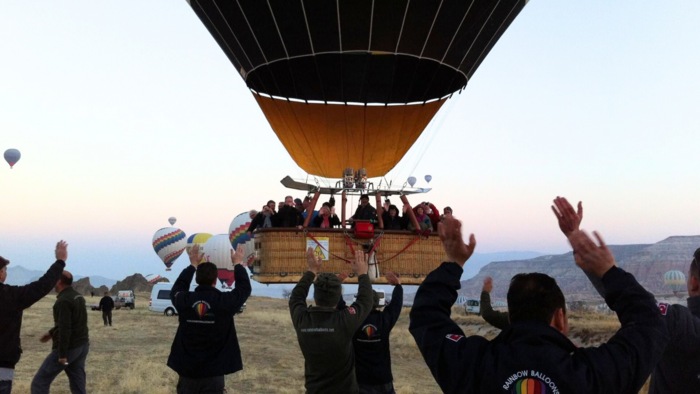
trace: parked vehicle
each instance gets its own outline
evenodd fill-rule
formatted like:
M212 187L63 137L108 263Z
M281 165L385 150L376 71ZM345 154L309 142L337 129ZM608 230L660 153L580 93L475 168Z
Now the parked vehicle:
M162 313L167 316L173 316L178 314L170 299L173 283L162 282L154 285L153 287L149 304L149 311L160 313ZM222 288L217 283L217 288L223 292L231 291L231 288ZM238 313L242 313L246 307L246 303L245 302ZM193 291L198 285L194 284L190 286L190 291Z
M136 296L132 290L119 290L116 297L114 297L114 301L115 309L121 309L122 307L131 309L135 309L135 300Z
M380 307L384 307L386 305L385 292L384 290L375 290L376 292L379 296L379 305ZM357 298L357 294L356 293L353 297L353 302L356 302Z
M468 299L464 305L465 307L465 312L468 314L480 314L480 300L474 299Z

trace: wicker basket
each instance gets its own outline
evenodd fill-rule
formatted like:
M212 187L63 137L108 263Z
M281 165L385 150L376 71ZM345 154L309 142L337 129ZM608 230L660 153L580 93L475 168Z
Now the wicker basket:
M255 243L255 261L253 265L254 274L253 279L261 283L296 283L307 270L305 250L310 246L328 257L323 266L323 272L338 273L345 271L352 271L348 263L339 258L352 260L352 249L347 243L351 242L354 249L360 248L362 243L369 244L374 240L353 239L351 230L333 229L327 230L309 229L308 233L302 230L269 228L256 231L254 239ZM437 234L421 238L405 249L416 238L415 234L403 231L386 231L375 235L381 237L379 245L375 250L381 276L374 282L380 284L388 283L382 275L387 272L393 272L399 275L403 284L420 284L429 273L440 265L446 258L445 252ZM353 273L344 283L358 283ZM312 237L323 245L328 245L327 252L323 251Z

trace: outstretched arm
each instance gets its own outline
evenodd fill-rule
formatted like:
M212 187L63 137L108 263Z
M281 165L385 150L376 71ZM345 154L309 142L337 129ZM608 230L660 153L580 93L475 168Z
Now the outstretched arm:
M490 294L492 290L493 286L491 277L487 277L484 281L480 299L480 314L485 321L496 328L503 330L510 325L507 312L501 312L493 310L491 303Z
M198 266L203 257L203 253L200 254L200 244L196 244L191 248L188 256L191 264L182 271L173 285L170 297L174 307L182 311L186 305L186 297L189 291L190 285L195 274Z
M321 271L322 262L321 257L315 255L313 248L309 247L306 252L308 270L302 277L292 291L290 298L289 305L290 312L295 329L298 326L304 313L308 308L306 301L310 288L316 276Z
M15 287L7 287L10 291L6 294L12 296L22 310L28 308L45 296L53 289L60 277L63 271L67 257L67 248L68 244L61 240L56 246L56 261L40 279L27 285ZM12 305L8 299L2 302L7 305Z
M394 286L391 301L388 306L384 309L383 314L388 320L386 320L390 327L394 326L399 318L403 307L403 290L400 279L397 275L389 271L385 276L386 276L388 283Z
M250 295L252 291L250 280L246 271L242 264L244 257L244 250L242 245L238 245L236 252L231 251L231 259L234 266L235 287L231 292L225 293L223 295L224 302L227 308L235 313L237 313Z

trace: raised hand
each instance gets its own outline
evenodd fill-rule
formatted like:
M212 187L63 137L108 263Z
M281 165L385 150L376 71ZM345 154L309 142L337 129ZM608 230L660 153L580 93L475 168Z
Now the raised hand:
M200 246L199 244L195 244L195 245L191 247L189 254L188 254L191 265L195 267L196 268L202 260L204 255L202 252L200 255Z
M352 268L356 275L360 275L367 274L368 272L367 256L363 250L355 250L355 259L351 264Z
M444 248L446 252L448 261L456 263L463 267L463 266L473 253L476 246L476 241L475 236L471 233L469 240L469 244L465 244L463 240L461 222L453 217L446 217L444 221L438 224L438 232Z
M574 212L574 209L567 199L562 197L557 197L554 201L554 205L552 205L552 210L557 218L562 233L567 237L573 232L578 230L583 217L582 201L578 203L578 210Z
M317 274L321 271L322 261L321 256L317 256L314 252L314 249L311 247L309 247L306 252L307 266L308 264L309 271L314 272L312 273Z
M61 260L65 262L67 260L68 254L67 250L68 244L64 241L62 240L58 242L56 246L55 253L56 260Z
M391 272L387 272L385 275L386 278L388 283L394 286L400 285L401 283L400 278L395 273Z
M601 246L596 245L594 241L584 231L576 230L569 236L569 240L573 248L576 257L575 259L576 263L583 271L596 276L601 277L611 268L616 265L614 257L611 251L610 251L600 235L596 232L593 233Z
M236 251L232 250L231 251L231 259L232 263L234 266L238 264L243 264L244 258L244 252L243 245L238 244Z
M493 289L493 281L491 277L486 277L488 278L485 278L483 283L482 292L484 292L491 293L491 292Z
M349 276L349 272L347 271L343 271L338 274L338 278L342 284Z

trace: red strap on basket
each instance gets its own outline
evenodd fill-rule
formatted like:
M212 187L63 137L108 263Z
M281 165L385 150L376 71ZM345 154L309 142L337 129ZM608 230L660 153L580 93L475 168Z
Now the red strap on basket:
M403 249L393 256L387 259L382 261L382 263L387 262L395 258L403 253L408 249L415 243L420 240L421 236L422 235L418 235L406 245ZM377 262L378 265L381 262Z

